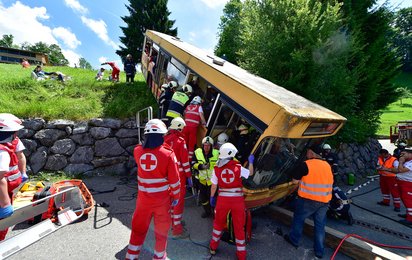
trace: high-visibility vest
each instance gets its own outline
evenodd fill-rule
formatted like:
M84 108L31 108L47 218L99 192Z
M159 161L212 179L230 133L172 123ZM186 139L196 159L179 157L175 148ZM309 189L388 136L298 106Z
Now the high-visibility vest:
M173 95L169 105L168 112L167 110L166 116L174 118L178 117L182 117L182 116L186 102L190 99L189 98L185 93L181 92L175 92Z
M380 165L386 168L394 168L393 164L397 159L396 157L392 156L385 160L381 157L379 155L378 159L379 165ZM380 170L378 170L379 174L383 176L396 177L396 174L391 172Z
M210 186L212 183L211 184L211 179L214 167L216 164L218 159L219 153L219 151L215 149L212 149L212 157L209 158L209 168L205 170L197 170L199 171L199 175L198 177L201 184ZM205 164L207 162L205 158L203 153L202 148L199 148L195 150L195 155L197 162L195 166L201 163L201 164Z
M308 174L302 177L299 185L298 194L300 197L320 202L327 203L331 200L332 196L333 180L333 176L331 168L329 164L325 161L318 159L310 159L305 162L308 168Z
M200 118L200 113L199 111L200 105L196 104L189 104L185 110L185 119L186 126L191 127L196 127L200 124L201 116Z

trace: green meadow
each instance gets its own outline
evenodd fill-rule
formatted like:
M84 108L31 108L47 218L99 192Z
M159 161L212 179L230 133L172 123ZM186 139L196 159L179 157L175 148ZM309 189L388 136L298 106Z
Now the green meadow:
M412 120L412 98L403 98L389 105L386 109L382 110L382 114L380 118L381 122L377 135L382 136L389 136L390 130L390 126L395 125L398 121L407 120ZM401 87L407 87L412 93L412 73L401 73L395 80L394 82Z
M133 117L137 111L145 107L156 104L155 100L148 90L141 74L136 75L135 83L130 85L125 84L125 73L120 74L120 83L114 83L107 80L99 81L95 80L96 71L67 67L58 67L46 66L42 69L47 72L54 72L58 71L72 78L64 82L49 79L41 81L36 81L31 78L31 72L34 68L34 65L29 69L23 69L20 65L0 64L0 112L9 112L23 118L41 117L48 120L53 119L61 119L84 120L96 117L105 117L124 118ZM110 74L110 71L107 70L104 76L106 80Z

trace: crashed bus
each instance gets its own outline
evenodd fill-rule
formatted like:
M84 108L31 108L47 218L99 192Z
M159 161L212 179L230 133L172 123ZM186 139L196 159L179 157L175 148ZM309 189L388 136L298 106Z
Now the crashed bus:
M315 143L320 143L326 138L336 134L343 125L347 119L338 114L264 79L252 74L241 68L182 41L178 38L154 31L148 30L145 35L142 54L141 67L143 74L150 89L156 99L160 97L162 84L174 80L181 86L191 81L195 76L198 80L198 84L203 102L202 106L207 121L206 128L198 131L198 145L205 134L215 139L223 132L229 136L229 140L237 147L242 158L238 158L241 163L247 164L247 155L252 152L255 156L255 174L243 182L246 208L254 209L282 199L294 191L298 187L291 183L290 172L298 162L304 160L307 147ZM247 137L241 136L239 129L243 126L247 126Z

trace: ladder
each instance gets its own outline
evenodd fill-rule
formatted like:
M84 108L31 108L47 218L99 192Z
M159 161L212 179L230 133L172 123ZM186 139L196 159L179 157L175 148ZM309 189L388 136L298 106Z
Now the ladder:
M0 220L0 231L30 219L47 211L48 212L50 200L53 199L56 209L58 209L56 222L54 224L51 219L46 219L16 235L0 242L0 259L4 259L16 253L39 240L61 228L79 219L84 213L84 204L79 187L72 187L33 202L25 206L16 209L11 216Z

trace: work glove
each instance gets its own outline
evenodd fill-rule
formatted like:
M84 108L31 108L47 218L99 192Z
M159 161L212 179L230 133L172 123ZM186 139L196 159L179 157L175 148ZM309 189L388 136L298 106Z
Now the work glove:
M23 172L22 175L22 182L26 182L29 178L26 172Z
M210 199L210 203L211 207L215 207L216 205L216 197L211 197Z
M252 164L254 163L254 160L255 158L253 154L250 154L248 158L249 163Z
M173 200L173 201L171 205L173 207L175 207L178 203L178 201L180 200L177 199Z
M193 182L191 177L188 177L187 180L187 186L190 188L194 187L193 186Z
M14 206L10 205L3 208L0 208L0 219L2 219L8 217L12 215L14 210L13 211L13 207Z

